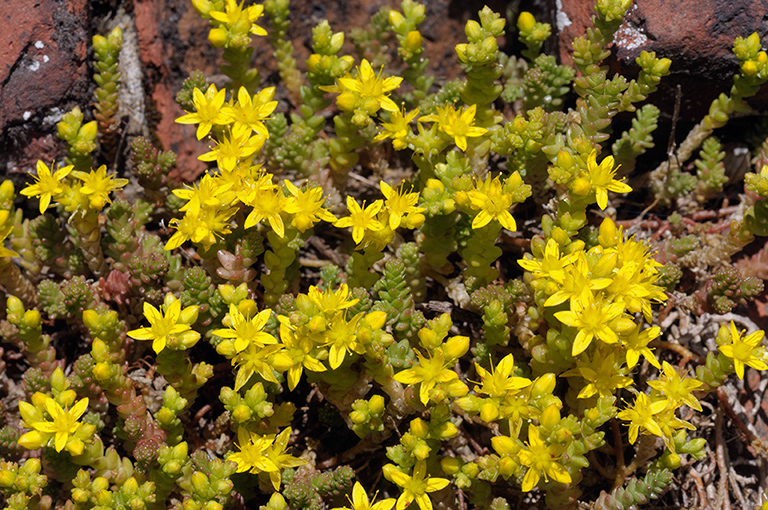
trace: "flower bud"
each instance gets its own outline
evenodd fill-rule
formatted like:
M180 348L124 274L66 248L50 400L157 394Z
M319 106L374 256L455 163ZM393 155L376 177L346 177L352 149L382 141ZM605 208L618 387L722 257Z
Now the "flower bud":
M542 413L539 419L541 426L546 429L551 430L560 423L560 409L555 405L549 405Z
M503 436L496 436L491 438L491 444L494 450L500 455L515 455L519 452L520 448L518 444L510 437L501 435Z
M531 389L530 398L532 401L552 394L556 385L556 376L552 373L548 373L539 377L535 380Z
M599 230L598 241L603 248L608 248L616 246L617 242L617 229L615 223L610 218L606 218L600 225Z
M465 26L465 33L469 41L472 42L479 40L483 35L483 30L481 26L477 21L473 20L469 20Z
M440 344L441 340L435 331L428 328L423 328L418 331L418 336L421 344L425 349L430 350L437 348Z
M491 423L495 421L499 416L499 411L498 407L495 402L487 401L480 406L480 419L487 423Z
M8 488L12 487L16 479L16 474L8 469L2 469L0 472L0 487L4 487Z
M467 59L467 44L457 44L455 48L455 50L460 61L465 62Z
M95 364L92 370L92 374L96 380L102 382L110 379L111 373L110 366L104 362L100 362Z
M598 410L594 408L592 408L585 411L585 419L590 422L596 422L600 419L600 414Z
M135 494L138 490L138 484L137 480L133 477L129 477L125 482L123 485L123 490L129 494Z
M403 25L406 21L404 17L400 12L393 9L389 11L388 16L389 22L395 32L400 33L403 28Z
M429 426L422 418L417 418L412 420L410 424L410 430L412 434L419 438L423 439L427 437L429 433Z
M479 474L480 470L478 465L474 462L470 462L462 465L461 471L471 478L476 478Z
M559 427L554 434L554 438L557 443L563 444L568 442L572 440L572 434L569 430L564 427Z
M312 317L307 325L309 330L314 333L320 333L326 330L327 324L325 317L321 315L317 315Z
M672 61L667 58L663 58L657 60L653 68L654 75L660 76L668 74Z
M444 343L442 347L443 351L447 357L454 359L460 358L469 350L469 338L465 336L454 336Z
M191 477L191 482L194 489L198 494L205 494L209 486L209 481L207 476L203 473L199 471L195 471Z
M463 410L466 412L479 412L480 409L483 403L483 400L473 395L457 399L455 403Z
M377 415L381 415L384 411L385 407L385 400L383 396L379 395L374 395L370 400L368 404L369 408L371 414Z
M754 75L757 71L757 65L755 61L751 60L748 60L741 63L741 69L743 74L747 76Z
M461 461L454 457L444 457L441 461L441 468L445 474L449 475L453 475L459 472L461 465Z
M662 459L664 466L670 469L678 469L681 465L681 458L678 454L669 452L666 456L665 454Z
M574 164L574 160L572 156L568 151L562 149L558 152L556 160L556 164L560 167L567 170L572 168Z
M195 10L204 18L210 18L210 11L213 10L213 6L209 0L191 0L192 5Z
M97 504L102 507L108 508L112 507L113 497L111 491L99 491L96 495L95 499Z
M417 52L422 47L423 41L422 36L418 30L408 31L408 33L406 36L404 44L403 43L404 48L411 52Z
M364 321L368 325L373 329L379 329L383 328L386 323L387 317L386 312L380 311L374 311L366 314Z
M436 428L435 434L439 439L444 440L450 439L454 437L458 434L458 429L452 422L448 421Z
M456 398L461 397L467 394L469 390L466 384L462 381L458 379L454 379L445 384L449 396L452 398Z
M251 419L252 415L251 409L247 406L243 404L238 404L232 413L233 420L237 423L243 423Z
M79 138L88 140L92 140L96 137L98 129L98 124L95 120L87 123L81 127L78 134Z
M431 450L424 440L420 440L417 444L413 451L413 455L419 460L424 460L428 458L431 452Z
M355 424L360 425L369 421L369 417L362 411L356 410L349 413L349 417L351 421Z
M51 384L52 388L57 389L66 389L69 385L61 367L57 367L54 371L51 377Z
M10 202L13 200L15 192L14 186L12 181L8 180L4 180L0 185L0 202Z
M24 308L23 304L21 300L15 296L9 296L7 300L7 310L9 315L11 314L21 316L24 314Z
M344 41L344 32L338 32L333 34L331 38L330 44L329 53L334 54L339 52L342 48Z
M226 45L228 41L229 37L228 31L224 28L215 28L211 30L210 29L208 37L209 41L213 46L218 48Z
M321 55L314 53L307 59L307 67L309 72L315 73L319 73L320 69L319 67L322 57Z
M347 111L353 111L357 102L357 94L349 92L346 92L339 95L336 101L338 107L342 110Z
M495 37L489 36L484 39L481 44L483 52L487 55L488 59L498 51L498 43Z

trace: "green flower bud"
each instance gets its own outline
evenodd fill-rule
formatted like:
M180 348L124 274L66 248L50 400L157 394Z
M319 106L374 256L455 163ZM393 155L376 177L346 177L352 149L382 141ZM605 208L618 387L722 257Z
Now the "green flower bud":
M465 33L469 41L472 42L479 40L484 36L484 32L481 26L477 21L473 20L469 20L465 26Z
M329 53L334 54L338 53L342 48L344 41L345 37L343 32L338 32L333 34L331 38L330 44L328 50Z
M395 10L390 10L388 14L388 19L390 24L395 32L401 33L403 29L403 25L404 25L406 21L403 15L399 12Z
M556 385L556 376L552 373L547 373L537 378L534 382L531 388L530 399L532 400L536 400L543 397L552 395Z
M190 480L192 485L195 492L199 494L205 494L210 485L208 477L203 473L199 471L195 471L191 476Z

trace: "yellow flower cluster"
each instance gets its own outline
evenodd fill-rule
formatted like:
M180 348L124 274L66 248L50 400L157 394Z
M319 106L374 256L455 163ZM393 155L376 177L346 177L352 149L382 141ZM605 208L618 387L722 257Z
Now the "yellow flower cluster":
M112 203L109 195L113 191L123 188L130 181L120 178L115 178L115 174L108 175L106 166L102 165L97 169L93 169L89 172L78 171L71 165L59 168L54 171L41 161L37 161L35 183L29 185L21 191L22 195L29 197L40 197L39 209L41 214L45 212L53 201L63 205L68 212L73 213L91 210L99 211L108 203ZM66 179L70 175L78 180ZM55 163L50 166L55 168Z
M195 306L186 307L182 310L180 300L171 293L167 293L161 311L145 301L143 305L143 314L150 323L150 327L143 327L127 332L129 337L139 340L152 341L152 348L157 354L167 347L176 350L184 350L193 346L200 338L200 333L192 330L191 326L198 318L199 307Z
M322 188L312 185L302 190L286 179L281 187L274 183L273 175L266 172L254 161L269 135L263 122L275 110L274 87L267 88L252 96L241 86L236 97L225 103L226 92L211 85L205 94L194 88L194 103L196 111L177 119L179 123L198 124L197 135L199 139L211 134L214 145L211 151L199 157L202 161L216 161L217 169L204 175L197 185L172 191L175 195L187 201L180 211L186 213L182 219L175 218L169 223L177 229L164 248L171 250L190 240L208 250L222 236L231 232L232 225L230 220L242 206L251 208L242 227L248 229L265 222L279 237L285 237L285 224L290 224L303 233L320 221L333 222L336 218L323 207L324 200Z
M247 45L250 41L249 34L263 36L267 35L267 31L254 23L263 15L263 5L259 4L244 7L244 1L226 0L223 4L223 10L216 10L211 0L191 0L193 7L205 18L211 19L211 24L215 27L210 30L208 38L212 45L216 47L226 47L242 45Z
M419 108L409 111L396 109L388 112L388 121L382 122L382 131L375 137L374 141L392 139L393 147L397 150L409 148L419 151L424 151L414 143L416 138L410 126L412 120L418 120L418 137L427 140L433 140L440 144L436 149L445 148L448 144L453 143L462 151L466 151L468 147L468 138L480 137L488 132L486 128L475 126L476 105L472 105L458 109L454 105L436 106L436 113L418 117ZM433 125L428 129L421 123L429 123Z
M75 402L76 392L70 388L59 392L55 398L40 392L33 394L31 399L32 403L24 402L19 402L19 410L25 427L33 429L20 437L18 443L28 449L37 449L43 447L53 447L58 453L65 449L72 455L76 456L82 454L86 443L90 442L97 429L94 425L78 421L85 414L90 399L85 398ZM61 368L56 368L52 377L52 385L66 387L68 384Z
M407 192L401 187L399 191L394 189L382 180L380 188L385 200L376 200L366 207L364 202L360 204L352 197L347 196L347 205L350 215L339 219L334 222L335 226L342 228L351 227L353 239L361 248L373 244L379 251L387 246L393 240L395 230L401 226L411 229L419 227L424 221L424 208L417 206L419 198L419 192Z
M420 350L415 350L418 363L412 367L394 374L394 379L402 384L413 385L419 384L419 400L425 407L430 400L436 403L441 403L450 397L454 398L466 395L468 391L466 384L458 378L457 374L453 369L458 361L469 349L469 338L465 336L454 336L447 339L447 333L451 325L450 318L447 314L432 320L433 324L419 330L418 335L421 345L427 352L427 357Z
M586 251L583 241L574 241L568 245L568 253L562 253L557 240L550 238L542 252L540 244L534 243L534 259L521 259L518 264L531 273L531 284L537 292L537 299L546 308L568 306L565 310L555 311L554 316L566 327L563 332L572 337L572 355L577 356L586 350L595 340L599 340L600 358L604 358L616 348L629 363L636 364L637 356L629 352L638 350L637 338L630 339L636 332L636 324L630 314L641 313L648 323L652 320L651 303L666 301L666 295L661 288L655 285L660 264L650 256L647 246L631 238L624 240L623 228L617 228L612 220L606 218L600 226L597 246ZM651 335L646 335L647 342L651 340Z
M297 296L296 307L302 311L301 318L279 315L279 340L263 330L272 311L268 309L258 311L254 301L246 299L230 304L230 309L224 321L227 328L215 330L214 334L224 339L216 348L219 353L231 359L233 366L237 367L235 390L244 386L253 374L257 373L267 381L278 383L275 372L286 373L289 389L293 390L298 384L304 369L314 372L324 372L327 368L323 362L327 360L331 368L335 370L351 358L364 354L377 336L386 342L391 342L391 337L381 331L386 319L386 313L379 311L360 313L348 318L346 311L357 303L358 299L350 299L348 286L342 285L336 290L322 291L313 285L306 294ZM230 294L225 287L224 294Z
M488 177L484 180L477 180L471 189L466 192L457 193L456 198L457 203L466 207L470 213L474 213L472 224L473 229L483 228L494 219L507 230L513 231L517 229L516 222L509 210L514 204L523 202L531 193L531 186L524 183L519 172L514 172L502 181L499 177Z
M563 453L567 450L573 438L564 429L561 424L560 410L564 404L553 393L557 379L554 374L548 373L533 380L515 375L516 369L513 355L509 354L502 359L496 367L491 366L490 372L476 363L476 369L482 380L474 388L474 394L457 399L456 404L467 413L478 416L485 422L490 423L507 419L509 434L492 437L492 445L498 456L499 474L505 478L520 476L525 472L522 487L523 491L530 491L537 485L542 476L547 480L551 479L563 483L570 483L571 477L561 462ZM529 424L527 428L528 444L524 444L519 437L525 423Z
M270 481L275 491L279 491L282 479L282 470L300 466L306 463L304 460L296 458L285 452L291 433L291 427L286 428L279 434L260 435L251 432L241 426L238 430L238 444L239 452L228 454L227 460L237 463L237 473L248 472L259 475L264 474L268 475Z
M691 424L677 417L677 409L684 404L700 411L700 404L692 393L704 386L694 378L682 376L667 361L661 365L648 344L660 335L659 327L643 327L642 321L636 322L635 315L650 323L652 319L651 303L666 301L666 294L656 284L658 263L652 258L646 245L631 238L625 239L623 229L607 218L600 226L596 246L586 249L583 241L552 236L545 244L537 240L533 244L534 257L520 260L519 264L531 274L529 280L536 293L536 301L544 308L553 311L554 318L563 326L559 334L570 343L570 353L575 359L575 367L564 372L563 376L583 380L577 398L612 397L618 389L632 386L633 381L628 375L641 356L664 373L662 377L649 383L651 394L638 394L633 405L618 413L619 418L628 422L630 442L634 443L640 433L661 436L673 453L675 432L682 428L693 429ZM738 349L723 345L725 355L733 351L735 362L761 363L747 348L735 354ZM552 478L559 481L557 472L549 472ZM598 205L605 199L598 191ZM558 240L566 240L564 252ZM486 411L486 417L493 418L496 414ZM740 345L736 334L733 345Z
M340 94L337 98L337 105L342 111L354 112L353 122L357 125L364 126L370 122L370 116L374 115L381 109L391 112L398 112L398 107L389 97L388 93L398 88L404 78L398 77L381 78L381 70L377 76L367 59L363 59L354 78L349 72L345 77L337 78L335 86L321 86L322 90Z

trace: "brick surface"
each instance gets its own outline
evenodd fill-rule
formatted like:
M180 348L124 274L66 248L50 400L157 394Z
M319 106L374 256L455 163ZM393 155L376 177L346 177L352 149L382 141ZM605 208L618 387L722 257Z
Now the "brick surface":
M40 0L36 1L0 0L0 19L5 27L0 33L0 135L0 168L25 170L38 157L29 151L34 148L39 153L53 152L50 130L62 113L76 104L86 106L90 98L87 59L89 38L88 31L91 18L87 0Z
M611 70L630 76L637 74L638 69L634 61L641 51L655 51L658 56L672 59L671 74L663 80L654 102L668 113L672 111L677 85L681 87L681 118L696 121L706 113L712 100L722 92L728 92L732 83L731 78L738 69L737 60L731 51L734 39L738 36L745 37L756 31L764 38L768 31L763 20L768 12L768 0L701 0L694 2L674 0L634 0L623 24L616 34L611 56L608 60ZM556 23L560 33L559 52L563 62L571 62L571 44L574 39L584 34L587 26L591 26L592 3L581 0L562 0L562 8L557 10ZM768 92L764 91L757 97L749 103L759 108L768 108Z

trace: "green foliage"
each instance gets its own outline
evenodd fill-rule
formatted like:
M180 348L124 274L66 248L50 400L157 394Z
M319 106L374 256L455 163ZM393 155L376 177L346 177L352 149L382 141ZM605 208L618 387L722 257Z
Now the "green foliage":
M730 312L737 305L746 303L763 292L764 286L763 281L755 277L745 277L740 274L739 270L733 267L725 267L718 270L708 282L703 290L706 297L706 304L714 313L723 314Z
M546 111L553 111L561 108L564 96L571 91L569 86L575 75L574 70L570 67L558 65L554 56L541 54L535 59L523 78L523 105L526 110L530 110L536 107L541 107Z
M90 154L97 148L96 139L98 126L96 121L88 122L84 124L84 116L80 108L76 106L62 117L62 120L57 123L57 134L59 138L67 142L68 147L67 164L71 164L80 169L87 170L92 166L93 159Z
M106 37L99 35L93 35L94 63L94 80L98 86L94 94L94 98L96 102L94 116L98 122L100 140L108 154L114 154L114 145L117 140L117 121L116 116L119 106L118 99L119 95L121 74L118 69L119 57L123 40L122 29L116 26Z
M713 197L723 190L723 186L727 183L728 178L725 174L725 168L723 161L726 152L722 151L722 146L717 139L713 137L708 137L702 144L699 158L694 163L697 169L697 176L698 180L696 193L698 201L703 201Z
M630 4L629 0L597 0L591 28L573 43L574 68L541 51L553 29L524 11L515 20L523 56L499 51L507 20L487 7L465 25L466 41L454 48L464 76L440 84L425 57L429 7L412 0L381 9L348 36L322 21L314 28L307 65L295 61L289 0L267 0L263 5L224 0L192 0L192 7L210 23L209 42L223 53L222 80L193 71L176 97L186 114L176 121L193 125L208 168L193 184L179 182L175 154L130 133L132 186L92 161L113 161L109 139L116 133L121 33L95 37L96 121L75 107L56 125L71 167L40 162L20 194L36 201L21 208L13 184L0 183L0 283L9 295L1 327L0 367L8 387L24 393L0 402L0 493L7 508L111 508L213 510L245 505L270 510L339 508L472 507L500 510L531 503L556 510L583 507L628 510L659 497L684 459L713 458L700 403L735 375L768 368L763 332L738 330L739 314L764 291L755 266L763 255L734 264L754 237L768 234L768 150L758 127L755 171L746 174L743 194L723 145L712 134L734 115L750 111L747 101L768 78L768 58L756 33L733 43L740 68L731 87L672 154L650 152L661 113L651 97L670 70L669 59L641 51L634 80L603 65ZM734 321L721 325L703 362L698 354L713 330L705 326L680 346L691 312L703 317L733 313ZM266 12L277 72L261 91L252 53L265 51L260 17ZM386 501L369 498L380 478ZM614 136L614 117L632 125ZM347 36L359 58L343 54Z
M312 473L299 471L289 478L283 491L284 496L291 508L303 510L322 510L324 501L342 503L340 496L348 492L351 488L354 472L349 466L341 466L330 472L320 472Z
M406 280L407 270L402 260L396 258L388 261L385 266L382 276L373 287L373 291L379 299L372 309L387 312L387 323L391 328L396 338L411 338L424 324L425 320L423 314L415 309L413 297Z
M158 194L162 190L169 184L168 178L169 172L176 166L176 155L171 151L166 151L162 152L154 146L149 139L142 137L136 137L131 145L132 151L132 160L136 174L140 183L146 189L148 198L153 199L164 199L168 192L167 190Z
M648 472L643 479L634 478L627 483L626 487L622 487L615 489L609 494L603 492L596 502L594 508L601 510L627 510L634 507L639 504L648 503L650 500L655 499L667 488L668 484L672 481L673 475L669 470L661 468L657 468Z
M290 0L266 0L264 4L264 10L270 21L270 41L274 49L274 54L279 70L281 79L294 98L298 98L303 84L303 78L296 66L293 44L288 38Z

